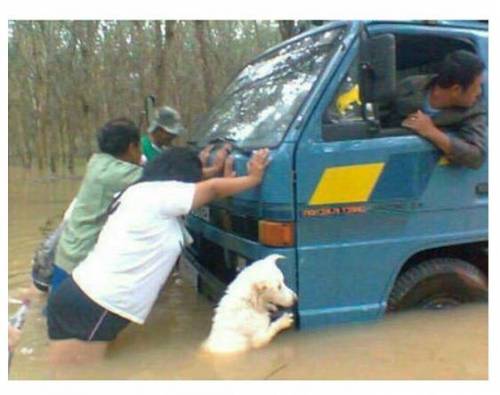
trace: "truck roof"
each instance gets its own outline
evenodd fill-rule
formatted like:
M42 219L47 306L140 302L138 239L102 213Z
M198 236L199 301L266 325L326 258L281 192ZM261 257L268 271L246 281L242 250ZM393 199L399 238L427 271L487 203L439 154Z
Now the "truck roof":
M363 21L351 21L354 22L361 22L366 25L389 24L416 25L422 25L444 27L451 27L476 30L488 31L488 20L365 20ZM308 35L327 30L334 27L350 21L344 20L324 20L315 27L306 30L299 34L279 43L265 51L251 61L254 62L275 50Z
M386 20L381 20L377 21L366 21L365 23L370 25L377 24L395 23L400 24L415 24L433 26L445 26L465 28L473 29L478 30L488 30L488 20L396 20L392 21Z

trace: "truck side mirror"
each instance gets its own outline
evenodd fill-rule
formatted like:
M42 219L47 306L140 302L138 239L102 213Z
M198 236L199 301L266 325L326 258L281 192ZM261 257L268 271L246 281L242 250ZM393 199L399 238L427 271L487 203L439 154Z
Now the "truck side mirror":
M366 36L362 41L359 67L360 83L360 95L362 103L374 103L389 100L395 95L396 89L396 53L395 36L392 34L385 34L367 38Z

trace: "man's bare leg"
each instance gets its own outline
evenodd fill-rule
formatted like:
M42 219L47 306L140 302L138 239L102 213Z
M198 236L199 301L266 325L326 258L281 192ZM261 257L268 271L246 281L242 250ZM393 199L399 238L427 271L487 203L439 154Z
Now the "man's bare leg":
M50 365L53 367L55 378L61 377L65 369L69 365L83 365L96 362L101 360L104 358L109 342L101 341L94 341L90 342L73 339L63 340L51 341L49 347L48 356Z

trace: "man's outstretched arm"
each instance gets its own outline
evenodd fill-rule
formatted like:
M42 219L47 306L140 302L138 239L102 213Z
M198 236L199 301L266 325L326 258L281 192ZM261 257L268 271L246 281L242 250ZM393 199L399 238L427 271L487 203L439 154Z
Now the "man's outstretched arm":
M475 144L462 138L449 136L440 129L434 125L430 117L421 111L411 114L402 122L402 126L411 129L437 146L452 163L457 164L476 169L480 167L484 160L484 151L482 143L482 134L481 130L477 130L478 123L482 119L478 119L474 128L469 134L471 139L474 139ZM467 132L467 125L462 129Z

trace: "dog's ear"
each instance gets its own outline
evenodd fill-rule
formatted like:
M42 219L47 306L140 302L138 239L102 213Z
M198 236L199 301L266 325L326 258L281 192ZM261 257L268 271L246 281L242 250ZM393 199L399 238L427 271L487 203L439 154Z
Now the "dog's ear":
M265 259L269 259L275 261L282 259L286 259L286 257L280 254L272 254L268 255Z
M275 264L279 264L281 260L287 259L286 258L286 257L282 255L278 254L271 254L264 259L269 260L275 263Z
M278 254L271 254L262 259L262 261L267 263L268 264L273 264L277 266L278 268L278 265L282 259L283 260L287 258L286 257L282 255Z
M259 294L266 290L269 286L268 282L264 280L265 281L260 281L255 283L253 286L257 294Z
M266 290L268 286L267 281L260 281L253 284L252 285L252 289L250 299L251 304L256 308L258 308L259 307L261 294Z

